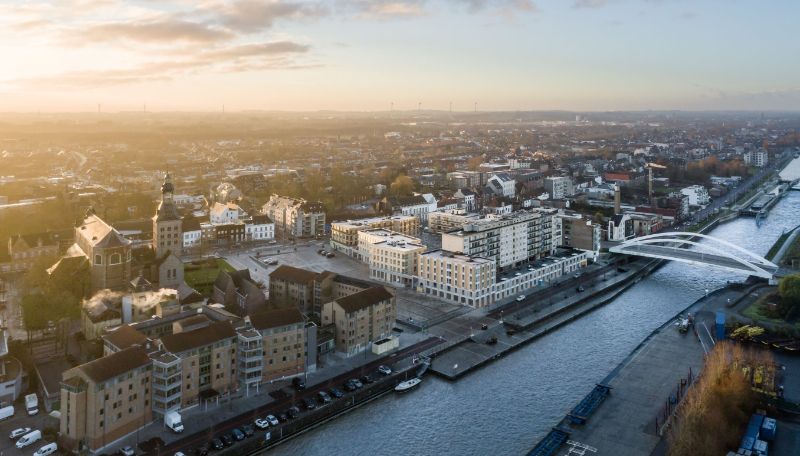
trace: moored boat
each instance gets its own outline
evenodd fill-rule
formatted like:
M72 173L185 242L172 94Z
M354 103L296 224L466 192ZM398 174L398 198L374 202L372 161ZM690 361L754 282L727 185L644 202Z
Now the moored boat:
M395 391L401 393L409 391L415 388L421 383L421 379L415 377L411 379L404 381L400 383L395 387Z

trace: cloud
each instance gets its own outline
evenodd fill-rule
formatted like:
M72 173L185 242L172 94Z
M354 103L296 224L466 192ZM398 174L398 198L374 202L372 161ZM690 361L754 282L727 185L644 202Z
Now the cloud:
M573 8L598 8L606 6L608 4L608 0L576 0L573 4Z
M273 0L269 1L247 0L237 0L237 1L215 4L206 7L207 11L215 16L220 23L233 30L246 33L252 33L271 28L276 20L284 18L291 19L298 19L324 16L328 10L321 4Z
M58 74L11 81L15 86L37 88L46 87L50 89L86 89L158 81L169 81L181 76L201 73L229 73L247 71L312 68L320 65L296 61L298 56L308 53L310 46L289 41L275 41L236 45L192 53L182 58L166 59L121 69L107 69L72 71Z
M91 43L115 41L119 40L146 43L173 43L178 42L211 43L231 40L236 36L233 32L201 23L171 18L131 22L116 22L93 25L79 30L72 30L67 32L69 37L85 44Z

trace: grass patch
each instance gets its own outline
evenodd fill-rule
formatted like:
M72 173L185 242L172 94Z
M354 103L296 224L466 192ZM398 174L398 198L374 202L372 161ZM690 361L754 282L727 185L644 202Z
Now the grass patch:
M789 231L782 234L779 237L773 245L765 256L766 259L771 261L778 252L783 245L787 238L791 235L792 231Z
M794 238L794 242L789 246L781 260L781 263L788 266L792 266L792 259L800 259L800 235Z
M785 321L777 318L770 317L766 306L766 302L760 300L748 307L741 312L744 316L752 319L757 322L762 321L777 324L781 324L786 323Z
M223 259L213 259L200 262L194 262L184 265L184 278L187 284L199 292L202 296L209 297L213 289L213 285L221 269L229 272L236 271L233 267Z

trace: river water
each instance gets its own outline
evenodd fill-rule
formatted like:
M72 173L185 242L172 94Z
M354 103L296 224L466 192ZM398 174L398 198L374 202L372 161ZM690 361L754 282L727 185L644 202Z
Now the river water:
M448 382L429 375L419 390L407 395L388 395L271 450L270 455L338 456L351 455L520 455L525 453L584 396L613 369L651 332L704 294L706 289L713 290L722 286L728 281L741 281L745 276L720 270L671 262L631 288L613 302L455 382ZM759 227L752 218L740 218L716 228L709 234L729 241L763 256L782 232L800 224L800 192L791 192L778 203Z

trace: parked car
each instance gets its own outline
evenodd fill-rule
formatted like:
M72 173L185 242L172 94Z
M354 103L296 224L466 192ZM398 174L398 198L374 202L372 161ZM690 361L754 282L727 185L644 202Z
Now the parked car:
M286 422L289 418L287 414L288 413L280 413L277 417L277 418L279 421L280 422Z
M313 398L304 398L302 401L303 405L307 410L311 410L315 409L317 404L316 403Z
M519 302L524 301L524 300L526 296L524 295L520 295L516 298L516 302L517 301Z
M224 444L222 440L219 438L213 438L211 442L211 447L215 450L221 450L224 448Z
M326 255L327 258L331 258L335 257L335 254L332 252L328 252Z
M223 443L226 447L230 446L234 444L234 438L231 433L225 433L221 438L221 439Z
M328 394L328 393L324 391L320 391L317 395L318 399L323 404L331 403L332 399Z
M576 288L577 293L578 292L582 292L585 291L585 288L582 286L580 286Z
M389 367L385 365L380 365L377 370L378 370L378 372L384 375L389 375L392 373L392 369Z
M344 393L343 391L342 391L338 388L331 388L330 391L330 393L333 397L338 399L339 398L343 397Z
M361 381L365 384L369 384L374 383L374 379L368 374L361 377Z
M292 381L292 385L296 390L300 391L305 389L306 385L305 380L301 377L294 377Z
M351 392L352 392L358 389L352 381L352 380L348 381L343 385L343 386L346 391Z
M135 452L133 448L129 446L126 446L120 449L120 453L124 456L134 456Z
M260 418L255 420L255 425L260 429L265 429L269 427L270 426L270 422L266 419L265 419Z
M28 433L32 430L30 427L22 427L24 428L19 428L15 429L10 432L9 437L11 439L15 439L24 435Z
M57 443L53 442L45 445L41 447L33 453L33 456L47 456L53 454L57 451L58 447L57 448Z
M288 409L286 413L289 418L293 419L298 417L300 413L299 407L293 406Z
M484 323L480 325L482 330L487 330L488 328L488 324Z
M351 380L356 388L357 389L359 389L363 387L363 385L361 381L357 379L353 379Z
M243 431L238 428L233 428L235 429L232 429L231 433L236 441L240 441L244 439L245 435Z
M279 420L273 415L269 414L265 419L273 426L277 426L279 424Z
M245 424L247 425L242 426L241 430L245 435L246 437L250 437L255 434L254 433L254 429L253 425L249 424Z

